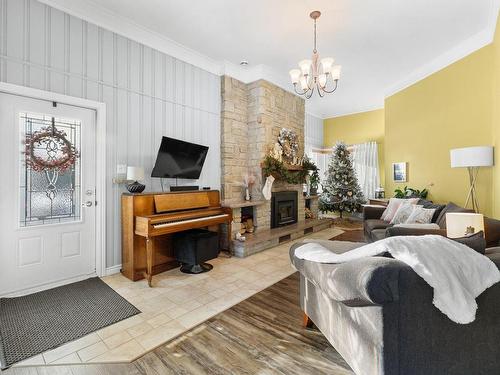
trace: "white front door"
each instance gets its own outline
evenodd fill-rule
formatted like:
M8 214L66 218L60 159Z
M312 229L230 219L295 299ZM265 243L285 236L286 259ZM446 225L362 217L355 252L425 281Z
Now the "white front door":
M93 110L15 95L0 93L0 134L1 150L0 163L1 167L0 198L0 296L22 294L86 278L95 274L96 257L95 250L95 229L96 128L96 112ZM56 165L63 165L57 169L52 168Z

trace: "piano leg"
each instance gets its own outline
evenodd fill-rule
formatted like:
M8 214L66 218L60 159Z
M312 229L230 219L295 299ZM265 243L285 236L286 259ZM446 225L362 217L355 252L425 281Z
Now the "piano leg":
M146 252L147 268L144 276L145 276L146 279L149 287L152 287L152 282L153 262L153 247L151 239L148 236L146 239Z

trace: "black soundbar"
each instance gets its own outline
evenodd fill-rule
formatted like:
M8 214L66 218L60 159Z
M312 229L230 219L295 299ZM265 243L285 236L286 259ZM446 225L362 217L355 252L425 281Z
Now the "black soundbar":
M170 190L171 192L182 191L190 191L199 190L199 186L170 186Z

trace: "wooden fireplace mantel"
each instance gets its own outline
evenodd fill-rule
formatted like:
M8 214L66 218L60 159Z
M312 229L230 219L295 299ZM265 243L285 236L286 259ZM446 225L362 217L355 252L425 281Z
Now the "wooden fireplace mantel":
M299 165L296 165L284 164L285 169L287 169L289 171L302 171L304 169L303 166ZM260 164L261 168L264 168L264 162L261 162Z

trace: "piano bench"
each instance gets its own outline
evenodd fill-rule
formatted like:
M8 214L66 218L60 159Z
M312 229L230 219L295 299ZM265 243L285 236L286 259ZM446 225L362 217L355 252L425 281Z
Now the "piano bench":
M181 272L195 274L210 271L214 266L204 262L218 257L219 251L219 233L201 229L193 229L174 234L173 241L174 253L177 261L181 263Z

